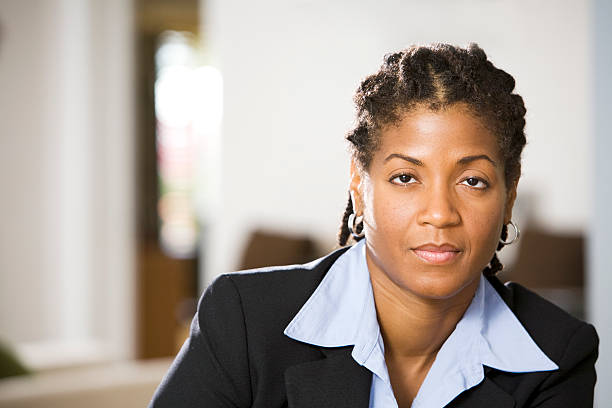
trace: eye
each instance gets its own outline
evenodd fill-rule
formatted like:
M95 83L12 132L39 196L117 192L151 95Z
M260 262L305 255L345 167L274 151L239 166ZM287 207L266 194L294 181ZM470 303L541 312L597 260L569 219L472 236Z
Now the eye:
M481 190L488 188L489 184L488 182L482 179L475 177L469 177L463 180L463 182L468 184L467 185L470 187ZM480 188L479 186L480 183Z
M412 181L416 182L416 179L410 174L403 173L398 175L394 176L390 179L391 183L399 185L413 184L414 183L409 181L414 180Z

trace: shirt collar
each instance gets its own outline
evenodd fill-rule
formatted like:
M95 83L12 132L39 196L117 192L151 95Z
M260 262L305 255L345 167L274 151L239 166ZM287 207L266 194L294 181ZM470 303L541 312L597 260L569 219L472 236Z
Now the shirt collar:
M336 260L313 293L285 329L284 334L296 340L324 347L338 347L350 345L354 345L359 334L369 330L379 329L375 314L372 322L370 311L375 309L370 280L365 257L365 245L363 240L350 248Z
M366 261L364 239L351 247L336 260L308 300L285 329L284 334L296 340L323 347L337 347L353 345L352 356L357 363L364 366L384 380L388 381L388 374L384 361L384 345L377 319L372 288Z
M285 329L284 334L298 341L324 347L355 346L352 354L355 360L376 373L367 363L373 352L380 352L378 345L382 345L370 279L365 256L365 238L349 249L336 260L314 292ZM476 384L482 380L482 365L508 372L526 372L555 370L559 367L539 348L487 279L481 276L479 286L469 307L439 352L431 371L446 370L459 371L472 370L472 382ZM457 356L463 356L461 364L457 364ZM421 386L427 388L428 377ZM442 365L452 365L452 367L435 367Z

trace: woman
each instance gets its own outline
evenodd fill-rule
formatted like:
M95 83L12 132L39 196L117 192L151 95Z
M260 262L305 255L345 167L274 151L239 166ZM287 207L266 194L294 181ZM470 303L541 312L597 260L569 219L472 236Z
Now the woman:
M347 137L351 148L351 177L348 203L339 237L340 249L310 264L260 269L220 276L202 296L189 337L153 398L152 407L457 407L592 407L598 340L594 327L574 318L518 284L502 285L494 274L503 268L495 252L518 239L519 229L512 221L512 211L521 170L520 157L525 144L523 99L513 92L515 79L489 62L483 50L474 44L465 49L443 44L412 48L386 56L380 70L363 81L356 94L357 124ZM356 244L345 247L351 236Z

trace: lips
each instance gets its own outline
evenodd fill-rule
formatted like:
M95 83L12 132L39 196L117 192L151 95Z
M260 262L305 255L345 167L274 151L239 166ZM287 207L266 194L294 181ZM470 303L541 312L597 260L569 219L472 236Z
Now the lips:
M461 252L456 246L446 243L439 245L431 243L414 248L413 249L414 253L422 260L430 264L443 264L448 263L455 259Z

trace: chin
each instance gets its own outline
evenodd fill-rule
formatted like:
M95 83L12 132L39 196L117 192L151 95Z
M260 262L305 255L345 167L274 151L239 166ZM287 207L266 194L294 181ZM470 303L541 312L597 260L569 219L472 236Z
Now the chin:
M455 276L451 277L447 274L439 273L429 273L416 282L404 285L407 290L422 298L430 299L443 300L451 298L458 295L472 284L477 277L477 276L468 277L463 279L457 279Z

